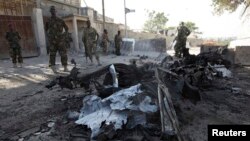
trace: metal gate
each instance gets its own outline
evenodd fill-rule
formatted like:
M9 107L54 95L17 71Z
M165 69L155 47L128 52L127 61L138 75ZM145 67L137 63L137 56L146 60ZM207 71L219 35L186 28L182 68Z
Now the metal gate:
M21 36L22 40L21 38L20 44L22 48L22 53L24 57L27 57L38 56L38 49L36 46L35 37L32 26L32 21L30 16L14 16L4 15L0 15L0 57L1 59L5 58L9 58L9 46L7 40L5 39L5 35L8 30L8 24L10 24L10 23L14 26L15 30L19 32Z

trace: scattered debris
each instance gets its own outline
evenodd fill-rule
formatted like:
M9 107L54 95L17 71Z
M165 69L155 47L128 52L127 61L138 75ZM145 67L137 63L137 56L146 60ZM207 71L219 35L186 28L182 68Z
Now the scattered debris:
M161 70L162 70L167 73L162 74L162 75L165 79L162 81L164 82L166 86L170 88L170 92L176 97L175 94L181 94L182 96L190 99L195 103L201 99L200 93L200 89L208 87L210 87L215 77L226 77L231 79L232 75L231 71L226 68L230 66L230 64L228 61L224 60L222 56L218 51L202 53L196 56L194 55L190 55L188 51L187 52L184 58L175 61L170 57L166 57L161 63Z
M22 138L26 137L34 133L39 131L40 129L40 127L36 127L29 129L22 132L17 135L20 136Z
M67 116L68 119L71 120L75 120L79 118L80 113L75 111L68 111Z
M140 56L140 60L145 60L149 58L148 56L144 55L142 56Z
M92 131L92 137L94 137L98 136L101 131L101 129L100 128L103 122L107 125L113 124L115 130L120 129L122 129L122 126L127 123L128 119L128 115L137 116L137 113L140 114L140 112L147 113L156 112L157 110L157 106L155 105L151 105L151 98L147 96L145 98L139 105L135 105L133 101L134 96L142 93L141 88L140 90L141 84L139 84L129 88L121 90L102 100L98 97L94 95L88 96L85 97L83 101L83 107L80 115L79 120L76 121L77 124L83 124L88 126ZM136 126L137 124L133 125Z
M51 128L55 126L55 122L49 122L48 125L49 128Z
M217 75L221 77L225 77L230 78L232 77L232 75L231 71L227 69L224 65L217 65L215 64L214 66L210 66L217 71Z
M136 60L131 60L132 65L118 64L112 64L104 67L90 74L80 74L78 69L74 67L68 76L59 76L46 87L52 89L56 84L63 88L73 89L79 86L84 88L87 94L83 99L83 105L79 113L74 111L68 111L67 116L68 120L75 120L76 124L87 126L91 131L91 138L102 141L115 139L136 140L153 140L170 139L184 141L180 132L178 119L173 105L172 99L186 98L195 104L202 99L200 92L204 88L212 86L213 80L220 78L232 78L231 72L227 69L230 65L221 55L219 52L208 52L197 55L190 55L187 49L184 59L175 60L170 56L166 56L162 61L160 65L151 63L144 63L138 68L136 64ZM123 137L126 132L136 132L140 130L141 134L127 138ZM140 56L140 60L147 59L147 56ZM238 93L239 89L232 89L232 92ZM151 131L158 131L153 133Z
M242 89L241 88L233 87L232 86L231 92L235 94L241 93L242 91Z

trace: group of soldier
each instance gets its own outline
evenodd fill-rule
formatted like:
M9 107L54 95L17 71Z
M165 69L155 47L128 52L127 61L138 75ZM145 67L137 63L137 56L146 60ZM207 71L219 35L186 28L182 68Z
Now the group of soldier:
M69 45L70 47L69 42L73 40L71 39L73 38L69 37L68 28L64 21L60 18L56 16L56 10L54 6L51 6L50 9L51 16L45 26L45 31L47 35L48 39L49 45L47 52L48 54L49 52L49 65L54 73L58 73L57 72L55 65L56 59L56 54L58 51L61 57L61 62L64 68L64 71L68 71L68 62L67 49ZM84 45L86 58L88 61L88 57L91 62L90 66L91 65L93 65L93 57L94 55L99 66L101 64L97 50L97 47L99 36L95 28L91 27L91 23L88 19L87 23L87 27L84 28L82 41ZM6 38L9 43L10 47L10 55L12 59L13 65L13 67L17 67L17 60L21 67L23 62L22 58L21 47L19 43L21 39L21 37L17 31L15 31L12 24L9 24L9 30L6 34ZM108 42L110 42L109 38L108 37L108 33L106 29L104 29L104 32L102 36L101 45L103 48L103 52L107 54L108 48ZM116 54L120 56L120 50L122 42L122 38L119 30L117 34L115 37L115 42Z
M58 73L55 66L56 58L56 54L58 51L61 57L61 62L64 68L64 71L68 71L67 64L68 60L67 51L68 42L64 40L71 39L64 35L68 35L68 28L64 21L60 18L56 16L56 10L54 6L50 7L51 16L45 26L45 30L47 34L48 38L49 46L49 63L51 68L54 73ZM93 65L93 57L94 55L99 66L101 63L97 51L97 47L99 36L95 28L92 27L90 22L88 19L86 28L84 28L82 40L85 48L86 59L91 61L91 65ZM12 24L9 24L9 30L6 34L6 39L8 40L10 47L10 55L12 59L13 65L15 67L17 67L17 60L22 68L23 59L22 58L21 47L19 43L21 37L17 31L15 31ZM186 26L185 27L183 21L178 28L178 34L175 40L177 41L174 48L176 57L182 57L183 53L186 48L186 43L187 37L190 33L190 30ZM111 43L108 37L108 33L105 28L101 40L101 45L105 54L108 50L108 42ZM121 55L120 50L122 42L122 38L119 30L114 39L115 45L116 52L115 50L116 55Z

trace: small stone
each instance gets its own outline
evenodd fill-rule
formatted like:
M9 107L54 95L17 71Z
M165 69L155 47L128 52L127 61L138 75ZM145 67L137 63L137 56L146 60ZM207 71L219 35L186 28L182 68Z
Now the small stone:
M24 137L28 136L34 133L39 131L40 129L40 127L36 127L26 130L25 131L20 133L19 136L23 138Z
M19 141L24 141L24 138L20 138L20 139L17 140Z
M37 132L33 134L36 136L39 135L43 132Z
M53 122L49 122L48 125L49 128L51 128L55 126L55 123Z
M240 88L234 87L231 89L232 93L237 94L241 92L243 90Z

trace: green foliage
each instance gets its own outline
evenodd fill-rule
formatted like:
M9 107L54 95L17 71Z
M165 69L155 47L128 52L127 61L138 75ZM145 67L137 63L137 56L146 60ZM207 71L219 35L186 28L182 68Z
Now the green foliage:
M145 22L144 26L144 30L149 32L156 33L159 31L164 29L166 24L168 20L169 19L165 16L164 12L148 11L147 12L148 16L148 20Z
M198 30L199 29L195 24L195 23L189 21L185 23L185 26L192 32L194 32Z
M248 5L250 4L250 0L212 0L212 5L214 8L215 15L216 14L220 15L222 14L226 11L230 12L231 13L235 11L239 6L243 4Z
M178 27L171 26L166 28L168 30L174 30Z

